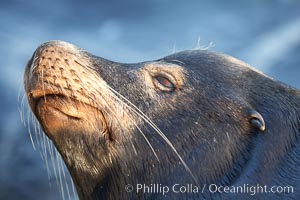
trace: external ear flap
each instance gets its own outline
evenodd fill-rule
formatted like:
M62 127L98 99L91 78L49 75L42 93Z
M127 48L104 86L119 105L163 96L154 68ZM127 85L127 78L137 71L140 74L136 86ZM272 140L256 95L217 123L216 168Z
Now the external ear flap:
M249 113L249 121L252 126L260 130L261 131L265 131L265 123L263 118L260 113L255 110L251 110Z

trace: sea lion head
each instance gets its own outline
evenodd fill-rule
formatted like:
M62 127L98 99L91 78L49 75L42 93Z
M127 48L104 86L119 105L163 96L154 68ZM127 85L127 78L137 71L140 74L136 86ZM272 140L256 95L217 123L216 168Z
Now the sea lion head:
M299 103L299 92L275 81L246 64L232 57L223 54L202 50L183 51L157 60L131 64L123 64L92 55L86 51L68 43L59 41L53 41L42 44L36 51L26 66L24 79L26 93L32 110L39 121L44 131L53 142L63 158L71 174L80 198L87 199L143 197L156 194L127 193L124 189L126 184L155 183L166 185L193 183L200 185L212 183L217 183L222 185L233 184L243 180L249 180L249 176L253 175L251 180L261 181L259 172L255 172L259 161L261 166L260 171L270 177L275 173L276 169L268 165L275 160L281 159L287 148L293 144L296 129L299 125L299 109L294 109ZM270 146L264 146L277 139L283 140L276 143L278 149L285 149L278 152L272 152ZM292 117L284 120L278 119L288 113ZM285 126L282 131L277 130L285 124L294 124L290 126ZM288 101L290 106L280 106ZM259 148L261 153L257 154Z

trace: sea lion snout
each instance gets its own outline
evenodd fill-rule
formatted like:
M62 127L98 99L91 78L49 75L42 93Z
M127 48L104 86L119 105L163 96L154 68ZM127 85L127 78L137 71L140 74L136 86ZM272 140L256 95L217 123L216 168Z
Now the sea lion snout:
M84 54L81 53L81 49L74 46L68 43L59 41L51 41L43 44L38 47L30 61L27 64L24 77L25 89L28 93L30 102L36 103L35 100L48 95L61 95L76 99L88 104L93 104L86 95L85 87L93 88L93 84L98 83L99 76L95 74L88 57L84 57ZM89 95L94 95L93 93Z
M55 132L60 132L61 128L77 131L66 127L77 127L78 121L79 120L86 124L80 128L88 130L90 126L107 131L107 126L100 105L96 99L99 98L98 92L104 91L104 89L98 89L100 85L105 83L94 70L88 56L82 52L83 50L66 42L58 41L50 41L39 46L26 66L24 78L25 89L28 97L29 103L34 113L40 121L46 131L47 135L51 138ZM89 120L91 115L96 116L95 120Z

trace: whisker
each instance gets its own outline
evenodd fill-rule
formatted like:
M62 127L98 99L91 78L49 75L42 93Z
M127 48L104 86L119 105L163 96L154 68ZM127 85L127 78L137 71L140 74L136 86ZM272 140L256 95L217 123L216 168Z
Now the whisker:
M135 146L131 140L130 141L130 142L134 151L134 152L137 157L138 154Z
M35 139L37 143L38 148L40 149L40 145L41 147L39 140L38 134L39 134L38 130L39 124L36 118L35 117L34 123L33 121L34 131Z
M141 129L139 128L135 122L134 123L135 127L137 128L144 138L146 142L155 156L158 161L159 163L160 161L157 154L156 153L153 147L148 139ZM133 123L133 120L132 121Z
M65 200L64 191L64 189L62 181L62 175L61 171L63 170L60 165L59 162L60 164L60 156L57 150L56 152L56 162L58 170L59 182L59 190L62 196L63 200Z
M44 70L42 65L41 70L41 77L42 85L43 95L45 102L47 101L46 98L45 88L44 77Z
M49 180L51 176L50 175L50 171L48 161L48 159L47 146L46 141L47 139L45 134L42 134L43 138L42 136L43 140L43 147L44 145L43 153L45 158L46 166L48 176Z
M35 144L33 139L32 134L30 131L29 134L30 138L34 151L36 151L36 149ZM31 113L31 119L33 125L34 123L34 119L32 114Z
M61 156L60 157L59 161L62 170L62 174L64 179L66 191L67 191L68 199L71 199L70 195L69 188L66 177L65 170Z
M124 104L124 105L129 109L138 115L154 129L165 141L176 155L179 159L181 163L182 163L184 167L194 180L197 184L197 180L192 172L188 166L178 152L171 142L165 135L155 124L155 123L130 101L118 92L109 86L108 85L104 85L108 88L113 92L120 97L130 105ZM119 102L123 103L123 101L121 101Z
M146 136L143 132L137 125L134 121L134 120L130 118L130 120L135 126L139 131L144 138L147 144L150 148L153 153L158 161L160 161L153 147ZM121 125L121 124L119 120L116 116L115 112L113 110L105 100L102 101L102 102L104 106L109 109L109 110L114 116L117 120L120 125ZM90 94L89 96L89 100L92 100L94 104L99 105L97 101L96 102L95 98L90 97ZM121 110L122 112L124 111L124 107L123 105ZM118 111L118 105L116 110ZM122 128L123 128L123 126L119 126ZM134 147L135 153L136 151ZM117 98L116 96L115 98Z
M73 196L74 199L77 200L78 198L78 197L77 193L75 189L74 183L71 178L71 185Z
M18 109L20 117L21 123L25 125L26 126L24 117L25 105L25 103L26 95L23 89L20 88L23 88L21 83L19 84L18 93Z
M175 62L181 65L185 65L185 63L181 61L174 59L172 60L168 60L168 62Z
M153 147L148 139L144 133L138 126L133 119L129 117L129 119L134 125L138 130L144 138L147 144L150 148L153 153L158 161L160 161ZM103 102L112 113L114 113L114 112L107 103L108 102L104 101ZM117 117L116 119L119 121ZM115 113L114 116L116 117ZM123 128L123 126L120 127ZM119 123L121 124L120 121ZM115 98L117 98L116 96Z
M39 64L34 63L39 59L39 56L36 56L36 51L33 56L34 58L32 62L30 67L31 71L31 73L32 75L34 71L38 65Z
M47 149L47 154L49 154L50 158L50 162L51 160L51 152L52 154L51 149L51 145L50 140L47 136L46 138L46 141L47 145L46 143L47 147L46 145ZM49 166L49 180L51 177L51 171ZM49 158L48 159L49 161Z
M56 150L54 150L53 144L52 142L50 146L50 150L51 154L50 152L50 157L52 164L52 169L53 167L54 174L56 181L57 186L59 189L59 183L58 174L58 170L56 166L55 157L54 152L58 151Z
M23 118L25 118L24 114L25 110L25 104L26 94L24 94L21 100L20 105L21 103L19 110L19 112L22 124L26 127L25 119Z
M34 150L35 150L35 144L33 139L32 136L31 124L32 118L32 113L31 113L29 108L27 108L27 127L31 142Z
M115 98L117 97L113 95L109 95L116 99L124 105L130 110L134 113L138 115L140 117L154 129L164 140L169 146L178 158L183 165L187 172L189 173L196 183L197 183L196 179L192 172L188 166L178 152L171 142L165 135L155 124L153 121L131 102L126 98L118 92L105 83L104 86L108 88L111 91L118 96L119 96L119 98ZM141 133L145 139L148 145L149 144L150 144L149 140L145 137L144 133ZM154 152L155 152L152 146L151 144L151 150ZM136 126L139 130L141 132L140 128L137 127L137 124ZM156 157L158 158L156 154L157 153L154 153ZM120 100L122 99L123 101Z

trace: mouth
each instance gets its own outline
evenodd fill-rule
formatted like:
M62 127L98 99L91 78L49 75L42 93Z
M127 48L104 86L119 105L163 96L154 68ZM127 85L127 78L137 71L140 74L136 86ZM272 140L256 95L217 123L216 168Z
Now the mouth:
M32 111L37 115L39 110L42 104L47 104L48 107L55 109L66 115L75 119L79 119L84 118L84 113L82 109L83 105L85 109L89 108L97 110L102 113L98 106L95 102L90 99L83 96L74 95L72 90L65 88L63 90L53 86L52 84L44 83L42 88L38 87L35 89L31 89L27 94Z
M75 119L79 119L81 118L80 113L78 109L76 109L76 105L80 104L81 102L72 97L66 95L54 90L53 88L49 89L43 88L45 89L39 89L33 90L28 93L29 101L31 107L33 112L37 115L40 111L40 107L41 108L45 105L50 109L56 110L60 112L62 114L66 115Z
M36 116L42 125L46 134L51 138L56 132L60 132L63 130L70 129L75 130L71 127L78 127L77 130L82 129L90 123L90 127L97 127L103 130L108 130L108 125L105 117L102 110L97 107L91 103L86 103L86 100L82 100L77 97L73 97L60 92L53 89L54 88L48 89L44 88L43 90L39 89L33 90L28 93L29 103L31 107L33 112ZM94 124L91 126L92 122Z
M40 113L39 109L46 106L48 110L53 110L53 112L57 112L57 115L65 115L71 119L75 120L79 120L83 118L82 114L79 110L77 105L81 103L80 102L74 99L61 95L52 94L48 94L48 95L43 96L35 100L35 107L34 112L36 113Z

